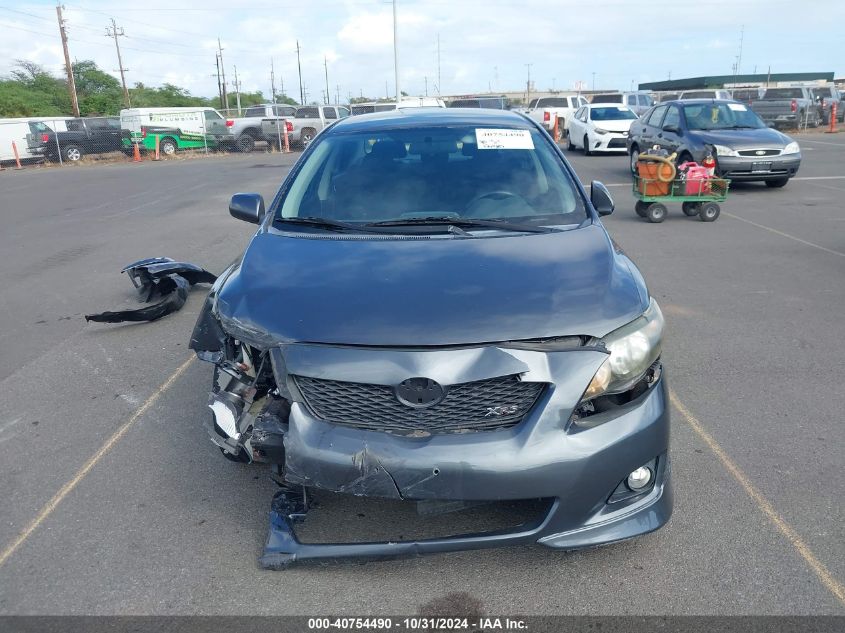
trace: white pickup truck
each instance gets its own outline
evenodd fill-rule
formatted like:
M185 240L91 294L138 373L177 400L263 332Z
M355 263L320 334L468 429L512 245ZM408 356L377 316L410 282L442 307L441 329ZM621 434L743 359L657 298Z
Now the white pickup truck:
M350 110L343 106L327 106L302 106L298 108L294 117L286 120L292 123L288 128L289 144L306 147L320 131L338 119L350 116ZM271 141L279 135L278 122L266 118L261 121L261 132Z
M554 128L556 117L558 120L558 128L561 134L564 128L565 122L577 109L589 102L585 97L578 95L568 95L570 96L542 97L531 100L526 115L541 124L551 133Z

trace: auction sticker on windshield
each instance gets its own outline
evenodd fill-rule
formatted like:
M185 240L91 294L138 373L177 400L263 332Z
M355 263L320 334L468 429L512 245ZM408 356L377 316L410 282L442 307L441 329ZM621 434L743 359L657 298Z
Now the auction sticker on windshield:
M503 129L494 129L482 128L475 130L478 149L523 149L534 150L533 140L529 130Z
M745 111L748 109L743 104L733 103L728 103L728 108L733 111Z

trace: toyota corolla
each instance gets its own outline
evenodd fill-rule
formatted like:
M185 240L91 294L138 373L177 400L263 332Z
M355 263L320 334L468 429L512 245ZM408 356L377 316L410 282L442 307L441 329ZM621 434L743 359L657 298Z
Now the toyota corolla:
M535 123L516 113L465 109L417 109L363 115L339 121L319 135L295 165L268 206L258 194L235 194L229 213L259 226L244 254L213 284L190 341L199 358L213 364L207 427L212 441L229 460L271 463L280 487L272 505L270 534L261 563L279 569L297 561L397 556L528 543L568 550L628 539L660 528L671 516L668 403L660 352L665 320L635 265L609 237L599 218L614 209L606 187L594 181L587 193L554 141ZM304 518L315 490L453 508L525 502L525 516L508 528L395 540L316 544L297 538L295 522Z

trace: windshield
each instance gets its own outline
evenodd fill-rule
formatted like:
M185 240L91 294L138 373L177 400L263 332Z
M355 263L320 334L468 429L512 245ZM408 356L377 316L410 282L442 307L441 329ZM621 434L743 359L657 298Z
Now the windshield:
M567 98L540 98L538 101L538 107L542 108L545 107L562 107L564 108L569 107L569 102Z
M616 107L608 107L590 108L590 116L591 120L598 121L623 120L636 119L638 118L636 114L625 106L618 106Z
M687 127L692 130L710 130L744 128L763 128L767 127L758 116L743 104L730 102L726 103L691 104L682 106L687 123Z
M500 129L468 127L429 127L365 132L337 133L322 137L297 173L276 215L277 221L287 218L324 218L343 222L364 223L432 218L491 220L513 219L542 225L581 224L588 216L574 183L548 141L533 129Z

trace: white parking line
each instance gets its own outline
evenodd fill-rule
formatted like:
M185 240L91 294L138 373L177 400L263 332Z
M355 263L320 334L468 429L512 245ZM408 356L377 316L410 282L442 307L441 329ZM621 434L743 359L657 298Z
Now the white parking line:
M802 181L825 180L834 180L845 179L845 175L841 176L828 176L806 177L794 177L790 180L797 181Z
M724 215L776 234L803 244L840 257L845 257L845 252L837 251L802 239L787 233L778 230L752 221L730 213L724 212Z
M801 138L799 143L814 143L834 146L839 147L845 149L845 143L838 143L822 141Z

